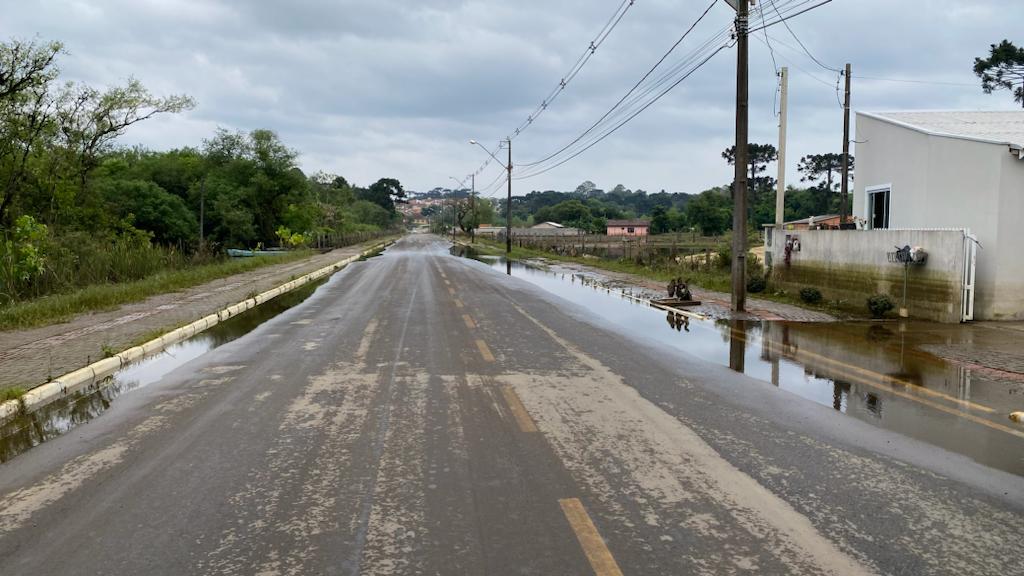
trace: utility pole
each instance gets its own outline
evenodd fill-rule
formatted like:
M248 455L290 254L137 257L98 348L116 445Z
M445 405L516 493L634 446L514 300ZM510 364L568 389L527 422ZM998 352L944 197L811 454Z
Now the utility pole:
M508 147L508 159L507 172L508 188L506 210L506 251L507 257L510 257L512 246L511 232L512 204L512 174L513 166L512 162L511 137L506 140Z
M735 312L745 312L746 289L747 215L747 202L748 128L749 89L748 84L748 28L749 0L738 0L736 24L737 46L737 81L735 167L735 174L733 190L734 204L733 210L732 279L731 309Z
M476 216L475 207L475 173L471 175L471 184L470 207L471 221L472 227L470 232L471 238L471 243L475 243Z
M844 129L842 168L841 197L841 224L846 224L848 216L849 153L850 137L851 81L851 64L847 63L845 67Z
M201 182L201 192L200 215L200 253L205 252L205 239L204 230L205 208L205 177Z
M786 161L788 94L788 67L782 67L780 71L780 112L778 158L777 194L775 212L775 225L772 245L778 242L783 229L784 220Z

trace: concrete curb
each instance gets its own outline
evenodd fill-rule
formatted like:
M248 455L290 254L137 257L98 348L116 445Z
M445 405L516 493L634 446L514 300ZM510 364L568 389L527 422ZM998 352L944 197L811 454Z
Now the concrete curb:
M239 314L281 295L337 272L346 266L380 249L385 248L395 241L386 241L371 246L357 255L339 261L223 309L149 341L64 375L28 391L21 398L0 403L0 425L22 413L30 413L46 405L92 385L115 373L129 364L162 351L172 345L187 339Z

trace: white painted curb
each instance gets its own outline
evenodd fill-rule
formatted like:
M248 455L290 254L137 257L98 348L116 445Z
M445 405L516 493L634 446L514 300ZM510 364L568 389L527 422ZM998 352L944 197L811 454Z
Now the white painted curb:
M357 255L344 259L209 315L187 325L169 332L159 337L64 375L28 391L19 399L0 402L0 425L22 412L30 413L48 404L87 387L113 374L128 364L157 353L172 345L187 339L224 321L267 301L331 274L375 251L394 243L385 241L374 245Z

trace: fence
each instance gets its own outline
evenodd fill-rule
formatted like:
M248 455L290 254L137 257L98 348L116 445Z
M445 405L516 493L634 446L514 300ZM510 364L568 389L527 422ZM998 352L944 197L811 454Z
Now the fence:
M519 235L513 230L512 239L515 246L570 256L599 258L609 260L631 260L639 263L666 262L671 261L695 269L716 266L717 250L727 242L724 237L704 237L691 234L669 234L641 237L625 237L600 234L554 235Z

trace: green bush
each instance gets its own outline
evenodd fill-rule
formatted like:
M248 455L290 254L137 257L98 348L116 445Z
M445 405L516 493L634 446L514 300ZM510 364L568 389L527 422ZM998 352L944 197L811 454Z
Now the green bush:
M731 266L732 260L731 246L728 244L722 244L717 249L716 263L721 268L728 268Z
M760 276L752 276L748 279L747 286L747 291L751 293L760 293L765 291L766 287L766 282L764 278Z
M810 304L818 304L823 299L821 292L817 288L809 287L805 287L800 290L800 297L803 302Z
M895 303L891 297L885 294L875 294L867 299L867 306L873 318L882 318L890 311L895 308Z

